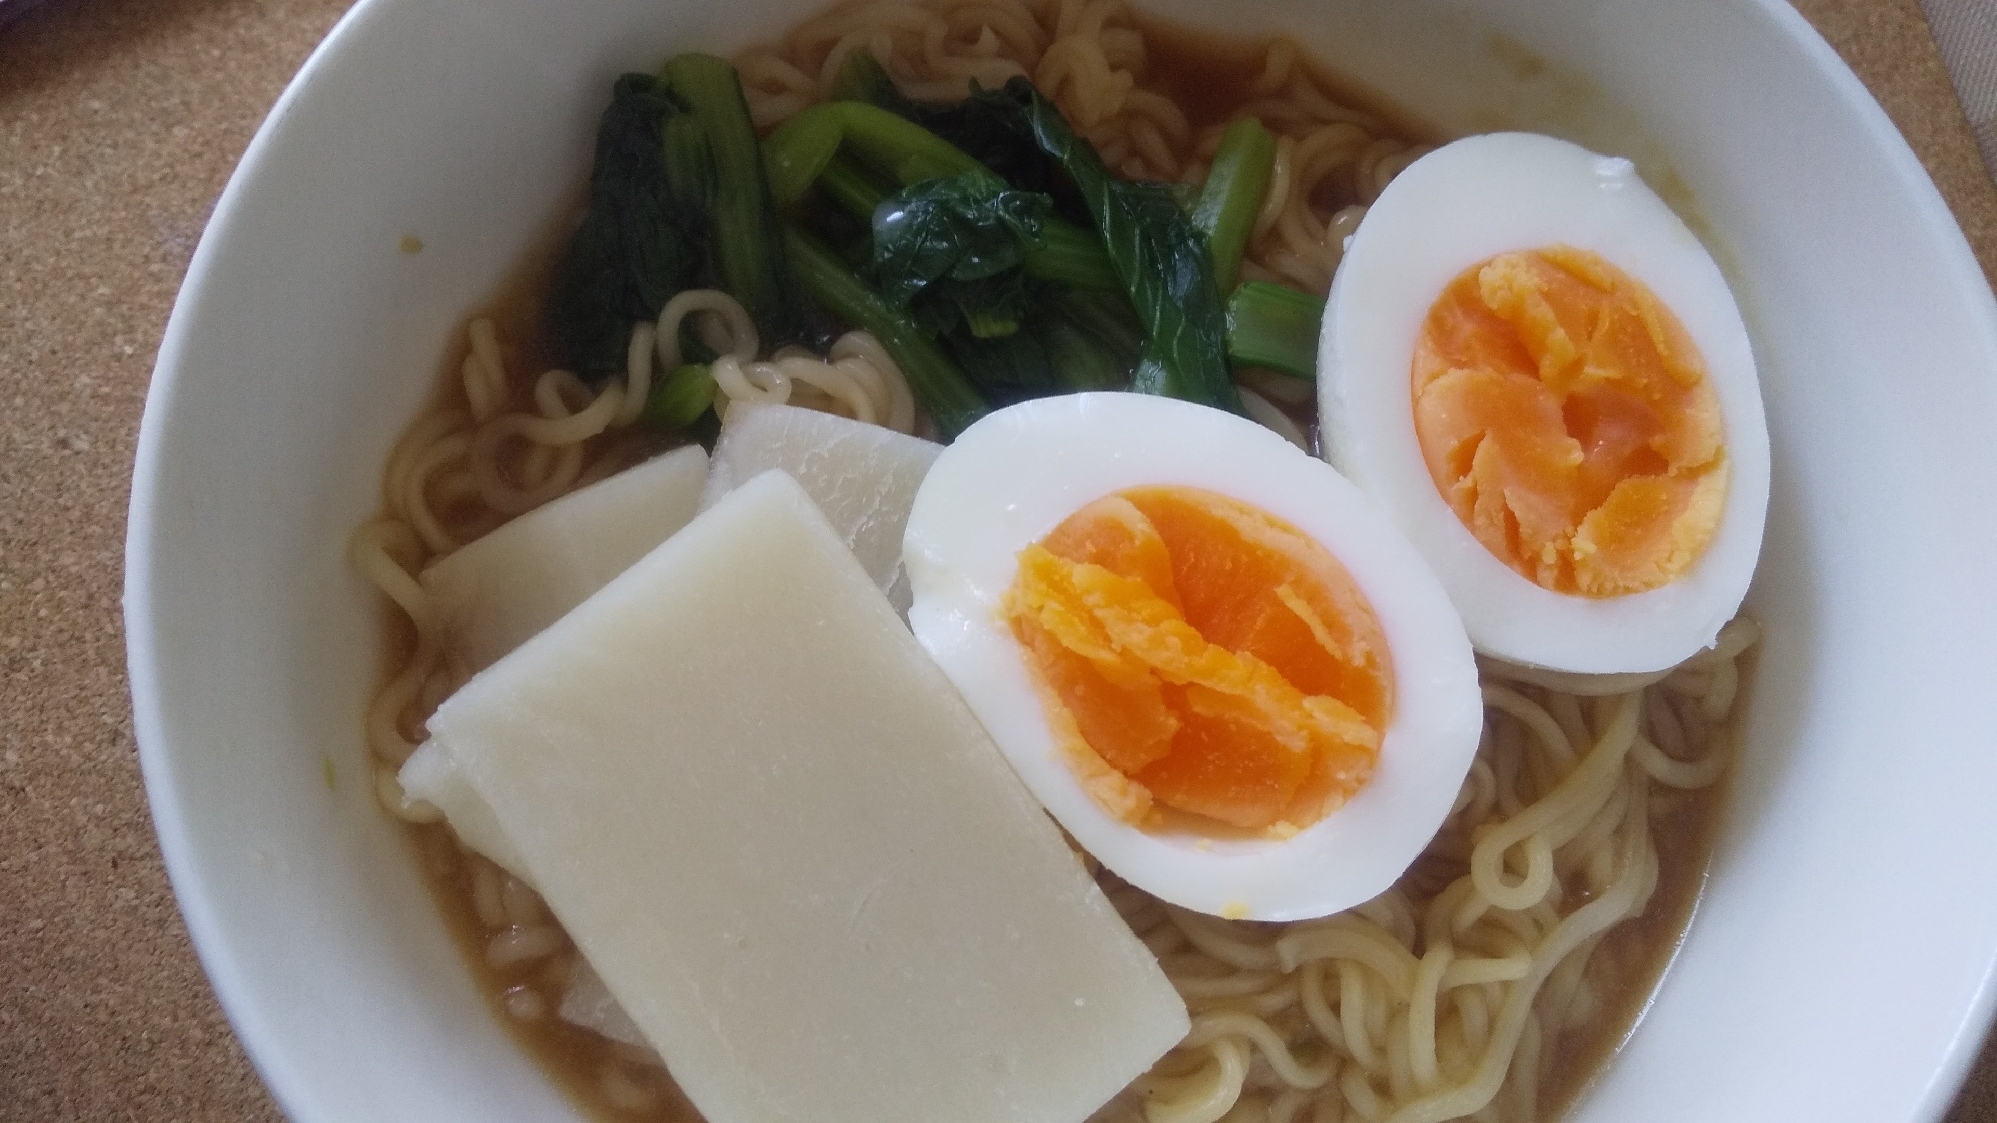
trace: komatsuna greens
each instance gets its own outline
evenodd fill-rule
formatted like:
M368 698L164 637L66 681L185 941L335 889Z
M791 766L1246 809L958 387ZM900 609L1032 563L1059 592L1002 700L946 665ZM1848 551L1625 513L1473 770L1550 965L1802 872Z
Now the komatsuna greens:
M588 211L563 256L545 319L558 356L593 382L623 370L633 323L656 316L673 294L699 284L723 288L749 310L765 352L790 341L819 346L844 327L862 327L880 339L938 431L947 439L997 405L1049 394L1128 387L1240 413L1231 371L1257 364L1309 377L1305 322L1316 298L1261 283L1234 285L1274 163L1274 140L1253 120L1229 127L1202 187L1118 179L1050 102L1023 78L945 105L903 97L870 55L850 57L835 81L836 100L800 111L764 140L756 139L733 67L699 53L676 56L655 75L620 78L600 126ZM714 397L708 351L692 330L681 331L682 366L655 379L645 417L677 429L694 424Z

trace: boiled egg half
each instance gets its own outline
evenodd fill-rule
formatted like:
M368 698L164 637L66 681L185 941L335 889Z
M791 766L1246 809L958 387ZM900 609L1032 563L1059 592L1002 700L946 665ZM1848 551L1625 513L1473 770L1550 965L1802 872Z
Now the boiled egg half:
M1691 231L1624 161L1546 136L1511 133L1460 139L1419 159L1391 182L1351 238L1331 292L1321 338L1319 395L1325 456L1388 511L1446 584L1478 651L1515 663L1587 674L1667 669L1713 642L1746 593L1758 557L1768 497L1769 449L1754 360L1739 312L1721 272Z
M1034 400L987 415L942 452L915 496L903 550L914 601L908 621L1033 793L1079 845L1127 882L1176 905L1223 917L1278 921L1323 916L1363 902L1388 888L1420 853L1448 814L1476 750L1483 714L1470 644L1441 584L1393 524L1331 467L1254 422L1206 407L1148 395L1095 393Z

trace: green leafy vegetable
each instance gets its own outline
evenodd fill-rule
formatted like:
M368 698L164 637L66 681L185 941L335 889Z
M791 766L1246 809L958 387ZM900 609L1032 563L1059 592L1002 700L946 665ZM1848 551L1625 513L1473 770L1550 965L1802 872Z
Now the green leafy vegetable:
M925 409L948 440L989 410L986 402L972 387L961 370L912 316L891 306L861 280L823 243L795 227L784 229L787 254L806 293L829 314L872 333L899 365L918 403Z
M656 317L666 300L695 281L700 265L699 232L682 224L678 216L686 213L676 202L665 171L664 133L669 115L678 111L663 83L647 74L628 74L618 79L599 124L587 213L561 258L543 316L546 337L560 361L587 379L598 380L624 370L632 322Z
M1117 180L1090 145L1073 132L1058 110L1023 78L1015 78L998 92L974 92L973 98L1011 109L1023 130L1064 169L1087 205L1109 257L1147 334L1147 345L1133 380L1134 388L1241 413L1242 407L1226 366L1226 318L1205 242L1167 189L1159 185Z
M847 190L855 186L852 175L839 173L839 156L848 155L858 164L905 187L941 177L982 176L999 190L1008 183L962 150L921 126L880 107L846 100L817 105L797 113L765 140L765 155L774 197L779 207L794 206L831 171L836 178L827 186L840 205L871 221L873 207L865 207L866 195ZM1074 287L1118 289L1123 283L1100 243L1092 234L1056 217L1044 221L1039 243L1025 251L1024 266L1030 276ZM1001 105L983 110L989 116L1005 110Z
M961 320L978 339L1013 334L1026 310L1027 294L1020 272L1024 256L1038 242L1052 202L1043 194L1013 190L987 174L963 173L917 183L882 202L873 213L872 274L890 305L907 308L921 298L928 309L919 317L940 332L948 332Z
M1192 211L1193 224L1206 238L1218 290L1226 291L1234 285L1246 247L1265 196L1275 162L1276 144L1274 137L1254 118L1243 118L1228 125Z
M779 206L788 206L800 200L842 147L873 168L904 185L937 176L973 173L992 174L968 155L918 125L884 109L858 102L842 101L812 106L794 115L766 139L765 152L773 195Z
M894 187L884 183L878 175L855 159L844 154L838 154L828 162L818 178L818 186L832 201L854 218L862 220L871 228L874 212L893 193Z
M712 173L707 200L714 262L722 287L742 303L757 326L765 348L808 338L813 334L797 296L797 284L787 261L770 184L766 178L762 154L735 69L725 60L709 55L689 53L676 56L665 65L661 77L703 133ZM674 151L692 150L685 138L675 137ZM675 183L698 183L697 177L688 174Z
M1067 388L1061 381L1053 359L1038 331L1029 327L998 338L984 340L971 338L966 332L946 340L946 345L976 388L997 408L1029 399L1063 393Z
M649 422L670 429L682 429L692 426L712 405L717 388L708 365L702 364L686 364L680 366L664 379L654 383L647 396L643 417Z
M1326 302L1314 296L1283 286L1257 280L1242 283L1230 296L1227 306L1227 335L1229 360L1237 367L1254 366L1265 367L1304 379L1315 379L1319 337Z
M1054 163L1015 127L1010 111L972 98L949 103L915 102L900 93L874 56L864 51L851 52L835 78L833 99L863 102L906 119L955 147L1016 189L1060 195L1062 185ZM1079 222L1087 222L1087 212L1077 209L1065 216ZM1057 211L1068 201L1057 197Z
M658 76L628 75L619 80L600 125L589 207L561 263L547 314L550 339L565 362L595 380L623 370L632 322L654 317L671 295L711 278L745 304L767 347L813 337L805 295L833 316L874 333L901 366L919 400L948 437L999 401L1124 384L1240 412L1227 369L1229 326L1214 278L1235 271L1269 172L1268 135L1257 126L1229 130L1208 183L1196 198L1181 198L1165 185L1122 182L1023 78L953 105L929 105L904 99L869 55L849 58L836 83L849 99L803 110L759 146L734 68L712 55L677 55ZM648 396L646 418L674 429L709 423L714 386L704 347L688 346L689 362L660 379ZM1258 303L1248 294L1238 335L1244 354L1269 352L1280 335L1282 307ZM778 207L813 225L815 234L779 222Z
M1116 389L1126 384L1141 353L1142 337L1133 329L1112 328L1106 332L1097 329L1103 322L1086 310L1087 301L1076 301L1071 293L1065 300L1043 302L1043 315L1036 323L1060 381L1069 393Z
M560 361L593 382L623 372L632 324L656 317L667 300L711 275L749 310L766 345L773 346L814 336L787 262L755 135L733 66L713 56L687 54L669 61L660 76L629 73L618 80L599 126L588 210L563 255L544 314L545 333Z
M1069 293L1059 306L1065 316L1103 344L1119 361L1126 379L1140 359L1145 343L1144 330L1127 298L1120 293L1100 292Z
M1127 351L1095 334L1080 318L1070 314L1068 295L1055 290L1042 290L1022 319L1018 330L1000 338L978 339L961 330L945 339L945 344L976 389L996 407L1056 394L1112 389L1126 384L1138 351L1133 347Z
M993 404L1047 394L1127 385L1240 413L1227 362L1227 322L1207 238L1186 211L1202 201L1162 185L1121 182L1027 81L1018 80L953 106L928 106L902 97L871 57L855 54L841 69L835 88L845 98L795 114L764 143L775 202L845 251L792 227L788 251L808 291L833 315L875 332L905 366L918 397L950 434ZM1258 127L1231 134L1209 215L1232 273L1265 188L1273 146ZM1083 224L1064 218L1065 198Z
M866 103L913 120L917 104L901 94L877 59L867 50L855 50L848 55L835 76L830 100Z

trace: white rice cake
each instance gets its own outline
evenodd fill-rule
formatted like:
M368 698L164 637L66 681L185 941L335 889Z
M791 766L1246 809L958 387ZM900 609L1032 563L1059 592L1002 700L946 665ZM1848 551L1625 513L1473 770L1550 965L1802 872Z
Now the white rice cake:
M467 675L480 671L552 623L692 519L707 475L708 457L699 446L687 446L628 469L525 513L437 561L419 577L436 613L446 651Z
M548 626L693 518L707 474L708 458L699 446L688 446L633 467L528 512L439 560L420 575L437 616L444 647L463 675L475 674ZM515 851L483 801L458 772L454 759L432 740L423 743L397 774L405 802L422 799L439 809L464 844L531 884Z
M902 566L902 540L915 492L943 447L939 444L825 412L784 405L746 403L730 406L717 443L700 509L710 508L732 489L767 470L781 469L796 479L899 612L905 616L913 599Z
M560 921L710 1123L857 1123L925 1119L970 1123L1080 1123L1188 1032L1186 1009L1151 955L1122 922L968 710L796 482L774 471L744 485L579 607L449 698L429 724L494 812Z
M617 1003L607 986L586 959L578 958L570 972L567 984L557 1015L562 1020L591 1030L606 1038L652 1053L650 1044L629 1016Z
M404 763L396 775L405 810L416 801L426 802L440 812L464 846L489 859L531 887L533 883L526 867L488 805L471 785L448 750L434 739L423 742Z

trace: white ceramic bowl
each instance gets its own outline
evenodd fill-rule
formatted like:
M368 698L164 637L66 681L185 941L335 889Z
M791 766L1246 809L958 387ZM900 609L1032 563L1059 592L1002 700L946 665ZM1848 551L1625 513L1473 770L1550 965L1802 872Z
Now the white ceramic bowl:
M1761 359L1777 473L1767 543L1751 608L1768 625L1741 763L1703 904L1654 1006L1575 1119L1893 1123L1938 1115L1977 1045L1997 942L1997 710L1989 706L1997 649L1997 318L1987 286L1938 196L1889 122L1829 50L1781 0L1452 0L1276 1L1229 7L1230 30L1297 32L1355 78L1446 130L1529 127L1632 156L1704 233L1734 281ZM575 1113L490 1019L434 910L396 826L372 804L360 729L363 702L379 666L376 595L341 560L345 535L375 508L386 449L423 400L452 326L508 269L587 165L593 123L613 76L686 48L728 49L791 18L781 0L591 0L362 0L312 58L256 138L215 213L168 327L141 433L130 530L126 611L141 757L166 862L203 962L249 1053L287 1111L302 1123L562 1120ZM1198 18L1194 0L1159 2L1167 13Z

